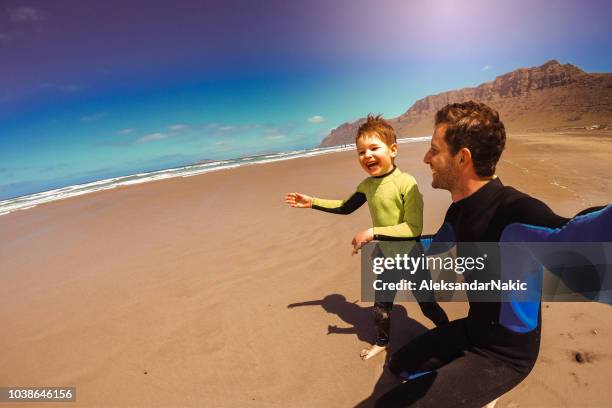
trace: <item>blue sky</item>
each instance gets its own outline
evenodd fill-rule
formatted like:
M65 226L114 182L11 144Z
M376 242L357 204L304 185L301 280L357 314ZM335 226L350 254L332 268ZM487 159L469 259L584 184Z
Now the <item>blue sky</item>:
M316 146L330 129L374 111L391 118L404 112L413 102L427 95L481 83L513 69L539 65L553 58L591 72L612 72L611 7L606 1L330 1L240 1L44 1L0 0L0 199L86 181L214 159Z

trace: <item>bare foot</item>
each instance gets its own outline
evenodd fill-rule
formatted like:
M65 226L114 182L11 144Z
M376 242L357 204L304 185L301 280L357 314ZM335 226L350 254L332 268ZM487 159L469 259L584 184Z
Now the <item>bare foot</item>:
M363 349L360 354L360 356L363 360L367 360L371 358L385 350L386 350L386 346L382 346L374 345L371 348L367 349Z
M489 403L485 406L482 408L494 408L497 401L497 399Z

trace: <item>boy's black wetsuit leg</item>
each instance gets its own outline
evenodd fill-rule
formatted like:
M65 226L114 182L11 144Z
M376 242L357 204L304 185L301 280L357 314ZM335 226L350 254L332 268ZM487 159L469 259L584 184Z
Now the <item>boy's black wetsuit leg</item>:
M375 295L374 312L374 324L376 328L376 345L381 346L385 346L389 343L391 326L391 312L397 291L395 290L386 290L382 291L376 291ZM414 291L413 293L424 315L437 326L442 326L449 323L445 312L436 301L431 291ZM388 242L382 241L377 244L372 255L373 258L405 253L409 249L409 256L415 258L420 257L423 253L423 248L420 244L416 244L412 241L405 244ZM385 270L381 277L382 281L388 283L399 283L404 276L405 271L395 269ZM420 268L410 279L419 282L423 280L431 279L428 269Z
M375 291L375 301L373 310L374 314L374 323L376 331L376 337L375 344L378 346L384 347L388 345L390 338L390 329L391 325L390 316L396 292L391 290ZM383 281L388 283L397 281L397 271L395 270L386 270L381 277ZM385 253L381 248L382 243L378 243L374 249L372 256L374 258L381 257L385 257Z
M379 346L384 347L389 344L390 334L390 314L393 307L393 302L374 302L374 320L376 331L376 339L375 344Z
M374 319L376 330L376 345L381 346L385 346L389 343L391 322L390 317L397 290L386 290L384 291L376 291L375 295L374 314ZM421 309L422 313L434 323L437 327L448 324L449 320L446 314L436 301L432 292L428 291L414 291L413 293ZM397 242L387 242L383 241L378 243L372 254L372 258L381 257L389 257L392 255L402 254L410 247L409 257L417 258L421 256L423 252L422 246L412 241L404 245ZM395 269L385 270L381 277L382 281L388 283L399 283L404 276L405 271ZM424 280L432 279L427 269L420 268L410 279L417 282Z

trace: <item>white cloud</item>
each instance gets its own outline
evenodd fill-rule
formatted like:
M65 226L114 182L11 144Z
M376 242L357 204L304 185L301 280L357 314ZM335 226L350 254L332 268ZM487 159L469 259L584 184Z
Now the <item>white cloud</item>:
M126 128L121 130L117 133L123 135L132 133L137 129L131 128Z
M144 136L136 140L136 143L145 143L153 141L162 140L168 138L168 134L161 133L157 132L159 133L155 133Z
M101 119L109 115L108 112L99 112L101 113L91 114L93 115L88 115L81 117L81 121L89 122L90 121L96 121Z
M486 66L482 67L481 71L486 71L491 69L493 67L490 65L484 65Z
M17 7L19 8L9 9L9 16L12 21L17 23L43 20L46 18L45 14L41 11L31 7Z
M308 117L308 122L318 124L318 123L322 123L325 120L324 117L323 117L319 115L316 115L309 118Z
M219 131L223 131L223 132L235 130L235 126L231 126L229 125L227 126L223 126L218 128Z
M286 137L285 135L268 135L267 137L266 135L266 139L271 140L275 140L287 138Z
M188 125L182 124L175 124L168 127L168 129L172 131L180 131L184 130L188 128Z

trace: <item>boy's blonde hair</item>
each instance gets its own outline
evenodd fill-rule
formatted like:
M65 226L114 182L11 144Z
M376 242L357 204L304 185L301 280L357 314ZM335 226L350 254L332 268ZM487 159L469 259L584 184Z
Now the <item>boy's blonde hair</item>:
M368 114L366 121L359 127L355 141L364 136L375 137L381 140L388 146L390 146L396 142L396 134L393 128L380 114L375 116L371 114Z

